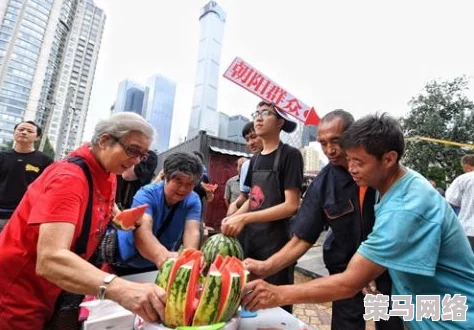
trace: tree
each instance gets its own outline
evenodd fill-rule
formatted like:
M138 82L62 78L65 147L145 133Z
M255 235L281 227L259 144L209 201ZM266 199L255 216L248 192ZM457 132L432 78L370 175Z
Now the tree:
M434 81L427 83L423 91L418 95L412 98L409 104L411 109L407 116L400 121L406 137L420 136L446 140L463 143L472 143L474 128L474 103L466 97L465 92L468 88L469 80L465 77L458 77L451 81ZM462 173L460 162L461 157L468 152L460 148L435 143L407 141L404 164L420 173L429 179L433 179L441 187L445 187L446 180L449 182Z
M55 155L55 151L51 144L48 135L46 138L46 141L43 152L47 155L53 159L54 159ZM35 142L34 146L36 150L38 150L40 143L41 140L39 140Z

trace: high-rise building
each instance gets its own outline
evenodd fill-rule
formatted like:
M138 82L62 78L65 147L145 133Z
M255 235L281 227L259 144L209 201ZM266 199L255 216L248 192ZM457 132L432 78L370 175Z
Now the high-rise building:
M50 140L56 147L56 157L61 157L68 151L78 147L82 142L83 135L97 62L106 18L105 13L94 4L93 0L81 0L78 4L63 63L59 80L59 86L56 97L56 106L49 131Z
M131 80L125 79L119 83L114 109L114 112L131 111L141 115L143 105L145 90L145 86Z
M297 123L297 127L295 131L291 133L282 132L281 137L282 141L294 147L299 149L309 145L309 142L316 141L317 131L317 126L307 126L302 123L298 121Z
M157 74L148 79L146 86L142 112L142 116L155 128L156 132L155 137L150 149L160 152L167 150L169 146L170 137L176 87L176 83L161 75Z
M227 138L228 134L229 117L227 114L220 112L218 112L219 120L219 127L217 136L220 137Z
M66 45L70 34L78 0L12 0L0 2L0 145L10 141L13 137L13 128L15 124L23 120L34 120L44 128L47 118L56 105L60 69L63 61Z
M249 122L249 119L241 115L235 115L237 116L233 116L229 117L228 127L227 138L234 141L244 143L245 141L244 137L242 135L242 130L245 125L245 124Z
M14 125L23 120L34 120L44 129L57 153L75 147L81 142L90 94L105 17L103 11L97 8L91 0L12 0L0 2L0 145L12 140ZM63 146L65 137L72 142Z
M307 173L313 173L317 172L320 168L320 165L319 154L317 150L309 146L306 146L300 149L300 150L303 157L304 165L304 172Z
M222 43L223 42L224 28L226 20L226 14L220 6L214 1L209 1L202 9L199 19L200 23L199 47L197 63L197 69L191 115L188 132L188 140L196 135L200 130L204 130L210 135L219 136L220 117L217 111L217 107L218 85Z
M306 125L303 127L302 136L302 147L305 147L309 145L311 141L312 142L313 142L317 140L317 126Z

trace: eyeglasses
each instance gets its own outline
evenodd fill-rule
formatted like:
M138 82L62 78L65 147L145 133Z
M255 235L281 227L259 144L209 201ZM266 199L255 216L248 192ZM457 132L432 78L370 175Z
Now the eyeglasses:
M130 158L134 158L139 157L141 161L146 161L148 158L148 152L144 153L141 152L138 148L125 145L119 138L112 136L111 136L115 141L119 143L119 145L123 148L125 152Z
M254 120L260 117L263 119L268 117L271 115L275 115L276 117L276 113L268 109L263 109L265 110L257 111L253 112L251 115L252 119Z

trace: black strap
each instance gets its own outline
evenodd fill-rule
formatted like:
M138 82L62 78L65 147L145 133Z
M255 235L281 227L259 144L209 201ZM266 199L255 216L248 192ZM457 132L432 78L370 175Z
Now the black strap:
M79 157L72 157L67 159L68 162L73 163L79 166L83 171L87 179L88 183L89 191L88 202L84 216L83 221L81 233L76 243L75 247L74 252L79 255L86 253L88 239L90 232L92 217L93 191L93 183L91 174L89 169L86 163L83 158Z
M155 236L158 239L166 230L168 228L171 221L176 210L179 206L181 203L181 201L173 205L171 209L165 218L162 225L161 226Z

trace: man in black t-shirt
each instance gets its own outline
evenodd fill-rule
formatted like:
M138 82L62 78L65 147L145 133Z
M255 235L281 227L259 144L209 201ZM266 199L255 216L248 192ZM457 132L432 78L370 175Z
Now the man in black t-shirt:
M45 168L51 164L53 160L43 153L34 149L34 143L40 139L42 130L37 124L31 121L26 121L17 124L14 128L14 138L15 144L12 150L0 152L0 233L20 202L29 185L43 172Z
M117 175L116 205L122 210L131 208L134 196L139 189L151 182L155 170L157 166L158 160L156 153L149 149L147 159L125 171L122 175Z
M281 130L290 133L296 129L296 123L290 120L284 112L277 109L274 104L262 101L258 104L257 109L252 115L256 134L261 137L263 144L263 150L252 157L246 179L245 184L251 188L249 198L235 214L223 220L221 229L224 234L232 236L237 236L243 231L242 239L245 256L259 260L265 260L283 247L290 240L289 219L297 211L300 201L303 178L303 160L299 150L281 142L280 137ZM269 282L275 284L293 284L293 267L292 265L265 279ZM287 310L291 312L291 306L285 306Z

